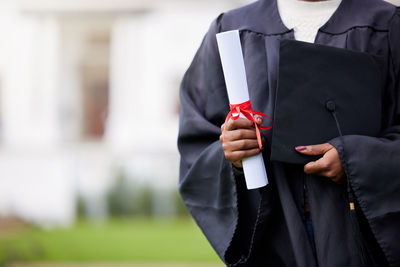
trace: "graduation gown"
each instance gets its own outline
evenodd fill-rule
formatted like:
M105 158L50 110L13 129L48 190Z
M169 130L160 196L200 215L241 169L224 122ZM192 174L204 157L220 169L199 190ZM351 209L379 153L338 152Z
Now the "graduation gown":
M335 184L326 178L303 174L303 166L270 161L271 131L262 132L266 141L263 155L270 182L264 189L247 191L242 172L233 168L231 163L225 159L219 138L221 132L220 128L229 110L229 104L216 42L216 33L236 29L240 30L243 52L253 109L273 116L279 57L279 42L283 39L294 39L294 31L285 27L279 15L276 0L261 0L247 6L220 15L212 24L182 81L180 93L181 102L178 147L181 154L179 189L186 206L215 250L226 265L248 267L279 266L320 267L359 266L400 266L400 10L392 5L380 0L343 0L338 9L324 26L319 29L315 43L369 53L382 58L381 72L386 85L382 88L382 134L378 137L356 136L345 136L330 141L337 149L357 202L359 220L370 258L365 260L366 254L359 254L349 213L346 186ZM316 251L314 255L304 222L304 194L307 194L311 215Z

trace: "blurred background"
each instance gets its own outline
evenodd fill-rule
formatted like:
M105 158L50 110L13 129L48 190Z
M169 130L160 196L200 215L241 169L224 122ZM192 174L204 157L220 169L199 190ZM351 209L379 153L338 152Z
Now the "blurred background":
M0 0L0 266L186 266L222 266L217 257L188 214L177 192L179 156L176 148L179 108L179 84L212 20L222 12L252 2L246 0Z
M219 260L189 216L177 192L179 160L176 144L179 114L179 84L212 20L222 12L250 2L242 0L51 0L0 0L0 266L104 266L120 266L218 266Z

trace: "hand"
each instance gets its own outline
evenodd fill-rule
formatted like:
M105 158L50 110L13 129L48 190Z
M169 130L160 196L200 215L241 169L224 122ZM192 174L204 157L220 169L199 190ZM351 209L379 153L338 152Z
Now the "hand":
M304 166L304 172L308 174L312 174L326 177L330 179L336 183L342 183L343 179L345 175L344 171L338 152L335 147L328 143L324 143L319 145L299 146L295 148L298 152L307 155L311 155L315 156L319 155L323 155L323 157L316 161L310 162Z
M254 156L260 153L261 151L258 144L254 123L246 119L240 118L236 120L230 120L227 125L223 124L221 127L221 132L223 133L225 128L225 140L221 133L220 140L225 156L225 158L231 162L235 166L242 169L242 160L249 157ZM262 116L254 116L255 120L257 124L261 125L263 121Z

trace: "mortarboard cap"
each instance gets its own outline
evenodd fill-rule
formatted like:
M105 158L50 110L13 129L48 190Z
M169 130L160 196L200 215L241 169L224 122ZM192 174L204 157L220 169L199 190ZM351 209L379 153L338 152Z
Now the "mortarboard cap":
M304 164L317 158L300 154L295 150L295 146L310 145L325 143L338 136L353 134L375 136L379 134L381 126L381 96L382 80L379 65L379 58L365 53L352 51L344 49L290 40L282 40L280 44L280 56L278 86L275 105L274 123L272 137L271 160L299 164Z

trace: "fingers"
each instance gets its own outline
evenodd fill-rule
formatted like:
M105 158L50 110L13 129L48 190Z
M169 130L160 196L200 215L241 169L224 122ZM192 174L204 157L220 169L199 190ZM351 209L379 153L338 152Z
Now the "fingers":
M228 142L225 141L222 145L224 151L231 151L248 150L252 149L259 148L259 147L257 139L241 139L243 140L239 140Z
M311 162L304 166L304 171L306 174L310 174L314 175L321 176L328 178L334 181L335 182L339 182L344 175L344 173L341 168L337 168L335 167L324 159L324 160L320 159L320 160L313 162Z
M225 131L225 141L229 142L230 141L240 140L249 139L257 139L257 137L256 133L254 129L245 129L241 130ZM221 135L220 139L221 143L223 141Z
M225 156L225 158L231 162L236 166L239 167L242 165L241 161L245 158L251 157L256 155L261 152L257 139L256 131L254 127L254 122L242 118L235 120L231 120L221 126L221 130L224 134L224 137L221 133L220 139ZM257 123L262 123L262 118L255 118Z
M326 153L328 151L334 147L332 145L328 143L324 143L324 144L315 145L303 146L299 146L295 147L296 151L297 151L302 154L313 156L322 155Z
M229 131L230 131L238 129L249 129L253 128L254 123L251 121L246 119L240 118L236 120L231 120L225 125L226 129L224 130Z
M253 128L254 126L252 121L242 118L240 118L236 120L231 120L225 125L225 122L221 127L221 131L224 131L225 126L227 131L238 129L246 129ZM262 125L263 121L263 117L259 115L255 115L254 118L255 122L259 125Z
M310 162L304 166L304 172L307 174L312 174L322 176L330 169L329 162L327 162L327 160L323 158L320 159L316 161Z
M337 150L333 148L327 151L322 158L316 161L308 163L304 167L304 173L311 174L326 177L337 183L341 183L345 175L343 167Z
M259 115L254 115L254 119L258 125L262 125L263 123L263 117Z
M232 162L235 162L243 160L244 158L248 158L256 155L260 153L260 149L258 147L256 148L247 150L231 151L224 151L225 157L228 160Z

